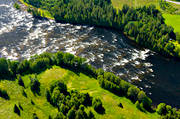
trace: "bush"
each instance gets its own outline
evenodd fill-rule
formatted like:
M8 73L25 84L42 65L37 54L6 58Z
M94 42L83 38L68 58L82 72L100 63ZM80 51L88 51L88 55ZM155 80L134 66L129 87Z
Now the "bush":
M146 96L145 92L143 91L141 91L139 92L137 98L138 96L138 101L141 102L142 102L142 101Z
M76 114L76 115L75 119L87 119L87 115L85 111L80 109L78 110L77 110L75 114Z
M56 88L57 87L58 91L59 89L61 93L66 94L67 94L67 86L63 83L65 82L60 81L56 81L52 83L50 87L50 92L52 93L55 87Z
M122 103L119 103L118 106L122 108L123 108L123 107Z
M14 112L20 116L20 110L16 104L15 104L14 108Z
M100 99L98 98L94 98L92 104L94 108L95 111L99 113L104 113L105 111L104 106L103 108L102 103Z
M20 9L20 5L19 4L15 2L13 6L14 8L19 9Z
M27 95L25 91L23 89L22 95L26 97L27 97Z
M164 103L160 103L157 108L156 110L158 114L163 115L165 115L167 112L166 108L166 104Z
M10 73L8 67L8 63L6 59L2 58L0 58L0 74L1 78L0 76L1 79L6 78L10 75Z
M68 119L74 119L76 115L75 114L76 111L72 108L70 109L72 110L69 110L67 115Z
M22 74L22 75L30 73L29 61L28 60L24 60L21 62L20 63L17 68L17 73Z
M31 12L33 16L33 17L38 18L43 18L41 17L41 13L37 8L33 8L32 10L31 8Z
M9 100L10 98L5 90L1 89L0 90L0 97L5 98L3 99Z
M66 119L66 118L62 112L59 112L54 119Z
M24 83L21 77L22 76L18 76L18 84L23 87L25 87Z
M47 58L39 58L41 59L37 59L33 61L31 61L30 67L32 72L37 73L38 73L45 70L46 69L50 67L49 64L50 64L50 60Z
M49 90L46 90L46 98L49 103L51 100L51 96Z
M139 101L136 101L135 106L136 104L136 109L137 107L140 111L145 112L144 108L143 107L142 103L139 103Z
M31 77L31 84L30 84L32 92L35 94L41 95L40 94L40 83L36 77L33 79Z
M151 107L152 101L149 97L145 96L142 101L143 106L146 110L151 111L152 110Z
M137 96L140 91L140 89L136 88L138 87L132 86L128 89L127 95L131 100L135 102L137 100Z
M123 95L126 95L129 87L130 87L130 84L127 82L123 80L121 80L119 87L121 88Z
M38 119L38 117L36 113L33 113L33 119Z
M95 117L91 110L90 110L87 115L88 117L88 119L95 119Z
M17 61L9 61L9 68L11 72L12 72L14 77L15 77L17 72L17 68L19 64L19 62Z

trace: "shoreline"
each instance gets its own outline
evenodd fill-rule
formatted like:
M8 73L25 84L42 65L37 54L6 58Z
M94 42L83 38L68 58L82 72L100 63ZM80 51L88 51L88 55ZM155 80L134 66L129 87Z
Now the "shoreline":
M161 51L155 51L152 49L145 46L138 45L140 44L136 42L135 39L135 38L128 36L127 33L126 33L122 31L121 34L122 34L133 42L135 42L139 47L146 48L152 51L157 53L162 56L168 59L172 59L179 60L180 58L180 52L178 52L178 56L176 53L176 55L172 54L174 52L164 55L166 54L161 53ZM50 15L49 11L41 9L42 8L38 8L38 11L40 11L42 16L43 13L44 16L43 17L48 19L51 20L55 20L53 16ZM173 51L175 52L174 50L176 50L180 51L180 43L179 45L178 41L170 41L167 43L171 43L173 44L175 48L174 49ZM78 25L86 25L96 27L106 28L109 29L113 29L119 32L118 30L114 28L104 27L105 26L90 25L82 23L83 24L75 24L71 23L69 24ZM27 7L32 7L37 8L25 2L23 1L25 0L18 0L19 2ZM61 23L63 23L62 21ZM66 23L68 23L67 21Z

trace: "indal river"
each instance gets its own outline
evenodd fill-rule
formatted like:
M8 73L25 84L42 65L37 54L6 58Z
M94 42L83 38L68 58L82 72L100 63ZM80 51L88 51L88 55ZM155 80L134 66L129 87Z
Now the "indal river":
M165 58L147 49L140 48L134 43L129 40L124 36L116 31L101 28L86 26L67 24L56 23L55 21L43 19L44 20L35 19L28 13L24 11L19 11L13 8L13 2L17 0L0 0L0 57L4 57L13 60L19 60L30 57L35 54L40 54L44 52L55 52L59 51L68 52L73 54L79 56L87 58L90 64L97 68L102 68L107 71L111 71L119 76L123 79L133 83L146 92L148 96L150 96L154 104L157 104L161 102L164 102L173 106L180 108L180 62L170 59Z

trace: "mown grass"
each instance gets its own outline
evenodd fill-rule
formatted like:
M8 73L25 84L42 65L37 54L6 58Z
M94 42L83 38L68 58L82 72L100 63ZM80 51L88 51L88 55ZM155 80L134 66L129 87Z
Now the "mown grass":
M180 15L175 15L167 14L163 14L164 19L165 17L165 22L169 25L173 26L173 27L175 31L175 32L179 32L180 34Z
M157 113L142 112L136 108L135 104L134 104L128 99L124 97L119 97L106 90L102 89L99 85L98 81L96 79L92 78L89 77L81 73L77 74L71 71L55 66L53 68L49 69L42 73L37 76L37 77L41 84L40 88L41 90L41 94L40 96L36 95L36 96L31 92L30 87L30 77L34 78L34 74L23 76L22 78L25 84L25 89L21 86L18 85L17 81L10 81L4 80L0 82L0 88L6 90L10 96L10 100L6 100L0 97L0 118L5 119L3 118L14 119L27 119L32 118L34 112L35 113L36 113L39 118L40 119L47 119L50 114L54 116L57 112L57 109L50 105L47 101L45 96L45 92L46 88L48 88L52 82L56 80L60 80L64 81L67 85L68 86L68 90L77 90L81 92L87 92L92 96L101 98L102 101L106 111L104 115L99 114L97 113L90 107L86 110L92 110L96 117L96 118L101 119L125 119L123 118L130 119L155 119L160 117ZM14 104L21 105L23 109L23 112L21 109L21 116L19 116L13 112ZM23 90L27 93L27 98L21 94ZM117 107L120 102L123 104L123 108ZM31 102L32 99L35 104L34 106Z

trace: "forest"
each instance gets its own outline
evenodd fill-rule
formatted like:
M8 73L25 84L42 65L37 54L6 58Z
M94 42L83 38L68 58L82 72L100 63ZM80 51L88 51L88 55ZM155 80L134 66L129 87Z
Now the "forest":
M34 16L38 16L38 12L37 8L48 10L57 22L66 23L79 24L83 24L102 27L111 28L115 29L123 33L140 45L144 47L148 48L161 54L165 56L169 56L180 57L180 50L178 41L176 41L176 35L172 27L165 24L165 20L163 17L161 12L157 9L156 9L154 5L144 6L136 8L125 5L123 6L122 10L117 9L113 8L110 0L50 0L52 1L46 0L23 0L26 2L34 6L36 8L30 8L33 12ZM44 15L39 14L40 17Z

